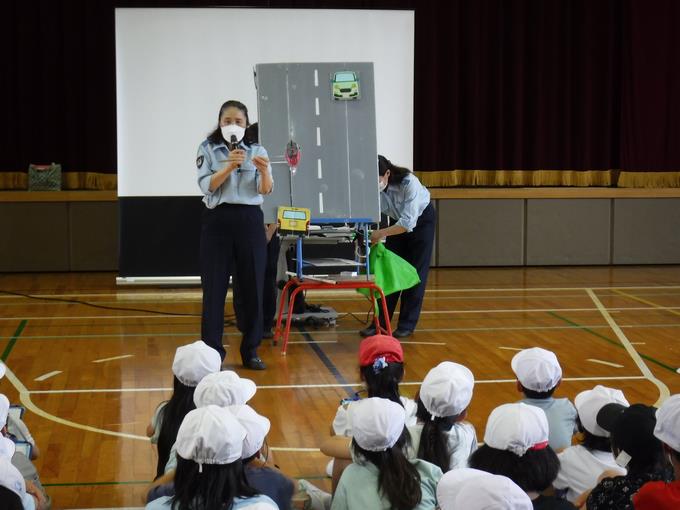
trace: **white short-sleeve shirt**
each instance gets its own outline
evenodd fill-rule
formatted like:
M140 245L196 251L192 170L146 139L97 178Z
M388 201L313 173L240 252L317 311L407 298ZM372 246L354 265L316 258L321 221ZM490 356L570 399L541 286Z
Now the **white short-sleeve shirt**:
M613 470L624 476L627 471L616 464L612 453L595 450L589 450L579 444L568 448L558 454L561 466L557 477L553 484L556 489L568 489L567 499L572 502L584 492L595 487L601 474L607 470Z

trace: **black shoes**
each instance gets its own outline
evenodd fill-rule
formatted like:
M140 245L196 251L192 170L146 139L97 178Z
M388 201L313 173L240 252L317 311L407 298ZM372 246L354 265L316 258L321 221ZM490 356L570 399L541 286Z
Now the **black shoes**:
M360 336L364 337L368 337L376 335L376 329L375 325L371 325L366 328L359 331Z
M247 361L243 363L244 368L254 370L263 370L267 369L265 363L258 357L254 357L256 358L252 358Z
M393 333L393 337L398 338L405 338L409 337L413 334L413 330L401 329L403 328L397 328Z
M410 330L401 328L397 328L397 329L393 331L392 336L396 338L405 338L409 337L413 334L413 330ZM363 337L368 337L376 335L376 329L374 325L370 326L358 332Z

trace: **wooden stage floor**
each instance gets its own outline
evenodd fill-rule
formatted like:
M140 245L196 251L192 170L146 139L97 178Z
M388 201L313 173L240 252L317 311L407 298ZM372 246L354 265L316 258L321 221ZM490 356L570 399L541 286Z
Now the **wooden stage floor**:
M142 507L145 490L154 473L156 456L144 433L156 404L170 396L174 348L200 338L200 288L116 288L114 273L71 273L67 274L0 274L0 351L10 370L0 382L0 391L27 408L26 421L42 452L37 464L43 482L54 501L54 508ZM680 341L680 267L674 266L615 267L444 269L432 270L418 332L405 342L406 374L402 392L413 397L427 370L444 359L466 364L475 374L476 385L469 415L482 441L486 418L493 407L519 398L509 362L517 350L537 345L557 352L565 375L557 395L572 398L580 391L601 384L622 389L630 401L651 404L680 390ZM273 421L269 441L280 467L291 476L309 479L329 488L323 471L327 460L317 449L322 439L326 437L339 400L360 388L356 357L360 329L369 309L367 300L352 291L309 293L307 301L334 307L341 315L336 328L294 332L286 358L281 356L279 348L265 342L260 351L269 369L263 372L244 371L237 362L239 337L233 325L227 328L228 357L236 371L256 381L260 389L250 404ZM230 301L225 312L233 313Z

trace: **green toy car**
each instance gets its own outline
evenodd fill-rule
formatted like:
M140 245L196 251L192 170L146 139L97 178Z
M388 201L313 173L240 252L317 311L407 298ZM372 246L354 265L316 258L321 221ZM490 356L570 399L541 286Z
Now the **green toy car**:
M357 74L352 71L340 71L334 73L331 81L332 83L332 90L334 99L339 100L351 100L359 98L359 84Z

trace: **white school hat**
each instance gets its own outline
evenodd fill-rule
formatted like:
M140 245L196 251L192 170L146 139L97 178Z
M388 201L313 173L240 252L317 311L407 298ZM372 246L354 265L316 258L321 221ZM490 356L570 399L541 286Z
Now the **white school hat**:
M472 373L467 367L446 360L429 371L422 383L419 394L420 399L427 410L434 417L445 417L458 415L466 409L470 403L474 386L474 377Z
M622 391L600 385L596 385L593 389L584 391L578 394L574 400L574 404L577 410L581 424L590 433L600 437L610 437L610 433L597 424L597 416L600 410L607 404L614 403L629 406L629 402L626 399Z
M449 471L442 476L437 486L437 500L441 510L533 510L533 505L528 495L516 484L510 479L504 476L491 474L486 472L467 468L462 468Z
M23 500L26 493L25 481L23 477L16 467L12 465L10 459L2 457L0 457L0 486L3 486L15 493Z
M246 436L243 443L242 459L247 459L253 456L262 448L265 439L270 430L271 424L269 419L260 415L251 407L247 405L235 405L225 408L234 415L246 431Z
M14 442L10 439L0 435L0 458L11 459L15 452L16 446Z
M208 374L218 372L221 367L221 358L219 353L200 339L190 344L178 347L176 351L172 367L173 373L181 383L187 386L194 387Z
M654 430L654 436L674 450L680 452L680 395L673 395L666 400L656 412L656 417L657 421Z
M405 424L405 412L404 407L388 399L372 397L354 402L349 408L350 421L353 427L352 434L355 441L362 449L370 451L384 451L392 447L402 435Z
M0 429L4 427L7 423L8 416L10 405L8 398L4 394L0 394Z
M547 447L549 438L549 425L544 411L540 408L522 403L512 403L502 405L493 410L488 419L484 438L485 444L496 449L509 451L521 457L529 450L539 450Z
M194 402L197 407L204 407L208 405L216 405L223 407L234 405L242 405L248 402L256 393L256 384L251 380L242 378L234 371L226 370L209 374L202 378L196 387L194 394Z
M524 388L534 391L541 392L545 392L550 390L556 386L562 377L562 370L555 354L553 352L540 348L536 347L520 351L514 356L511 362L511 366L513 371Z
M177 454L184 459L193 461L199 464L229 464L240 459L242 454L243 442L246 436L246 431L233 414L226 409L213 405L192 410L185 417L178 431L176 443Z

